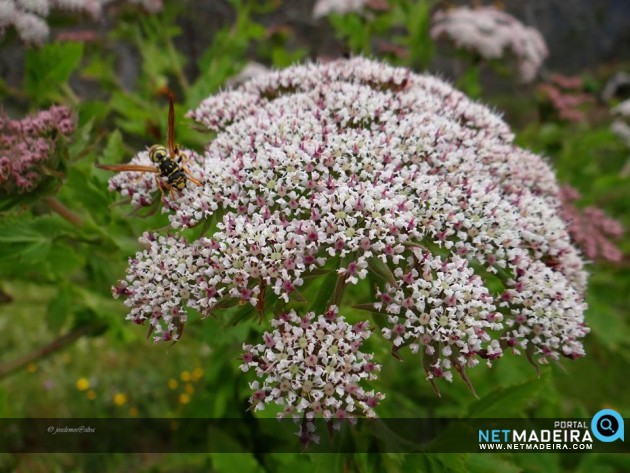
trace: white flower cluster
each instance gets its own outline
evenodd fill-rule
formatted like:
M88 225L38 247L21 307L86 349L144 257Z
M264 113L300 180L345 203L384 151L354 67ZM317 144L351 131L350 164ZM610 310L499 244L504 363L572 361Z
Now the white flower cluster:
M612 110L613 113L628 118L630 118L630 99L628 99L620 103L615 107Z
M334 13L339 14L344 14L362 11L371 0L318 0L315 5L313 11L313 18L317 19Z
M52 10L57 10L69 12L87 14L94 20L98 19L102 13L103 6L112 0L0 0L0 37L7 27L13 25L23 42L33 44L41 44L48 39L50 31L46 18ZM129 0L129 3L141 4L147 11L154 13L162 9L162 0Z
M397 268L394 275L399 283L395 285L387 284L384 291L377 294L380 301L375 304L375 308L387 314L391 327L383 330L384 338L392 340L395 354L403 345L409 345L413 353L417 352L421 346L425 347L425 367L429 379L444 377L452 381L451 367L475 366L478 362L477 355L490 360L498 357L503 353L498 339L491 338L490 331L502 328L503 315L498 311L488 290L481 279L468 264L467 260L454 256L450 262L419 248L415 248L414 255L409 258L408 272L404 273L403 269Z
M240 86L204 100L189 116L218 134L201 156L187 151L204 186L188 185L180 194L163 197L174 230L215 220L214 233L188 244L179 239L162 239L132 260L122 289L134 320L161 320L168 338L177 338L177 323L188 306L206 316L233 301L247 302L264 312L264 293L287 303L304 302L302 287L334 270L338 275L337 291L328 303L343 305L343 288L350 283L377 289L361 305L386 323L383 333L397 351L406 346L422 354L422 366L429 380L451 379L453 369L466 381L465 368L500 356L506 351L524 353L541 362L584 355L581 340L588 331L583 321L586 272L559 214L558 188L552 171L542 158L514 145L509 127L494 113L436 78L360 58L305 65L263 75ZM135 185L145 204L156 196L130 172L112 178L113 187L128 193ZM143 152L135 160L147 159Z
M146 248L143 253L138 255L138 259L130 259L129 264L136 269L112 291L115 299L122 295L128 297L124 303L132 309L127 318L140 325L149 320L151 333L155 333L155 340L177 340L181 334L187 315L181 306L187 301L189 288L195 283L194 264L195 247L189 246L184 239L150 234L146 233L139 240Z
M374 380L381 367L372 361L373 355L359 351L363 342L371 333L367 322L359 322L353 325L348 324L343 316L339 316L337 306L329 306L325 314L316 317L312 311L301 317L294 311L284 313L270 321L275 330L264 334L264 343L255 346L244 345L243 363L241 369L245 372L253 369L262 381L253 381L250 386L254 392L249 401L255 410L263 409L267 403L276 403L285 409L277 417L300 418L304 416L308 421L320 416L326 419L354 419L358 417L375 417L374 407L384 398L384 394L365 390L360 384L365 380Z
M536 76L538 70L548 55L548 50L543 37L538 30L524 25L514 17L494 7L489 6L472 9L468 7L455 8L437 12L432 20L431 36L435 39L445 37L454 42L457 47L474 51L486 59L498 59L510 52L516 59L520 76L522 82L531 82Z

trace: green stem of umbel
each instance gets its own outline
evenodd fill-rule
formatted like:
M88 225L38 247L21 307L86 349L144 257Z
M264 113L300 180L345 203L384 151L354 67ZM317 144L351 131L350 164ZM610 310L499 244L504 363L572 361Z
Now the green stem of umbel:
M81 218L63 204L57 199L49 196L44 198L43 201L50 209L59 215L73 225L79 228L83 227L83 222Z

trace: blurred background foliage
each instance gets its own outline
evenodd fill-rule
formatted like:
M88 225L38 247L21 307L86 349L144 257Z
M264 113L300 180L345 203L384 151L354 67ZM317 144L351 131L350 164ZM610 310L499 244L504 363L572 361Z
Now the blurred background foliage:
M561 182L570 184L581 192L580 206L597 205L630 228L630 189L626 167L630 151L610 129L610 108L629 96L600 97L607 80L630 65L612 52L611 60L543 72L543 80L552 72L578 73L583 78L583 90L596 98L584 108L585 120L576 123L560 119L536 85L523 86L498 65L486 64L483 69L465 57L449 58L459 66L444 70L444 49L429 38L429 19L437 0L390 0L389 7L366 14L336 14L317 20L329 50L323 54L316 41L304 41L299 20L293 25L280 0L232 0L203 8L189 2L166 2L162 12L151 15L134 6L120 9L103 24L87 25L97 34L92 42L52 41L40 47L23 47L10 34L0 39L1 62L7 72L0 81L2 110L16 117L55 104L64 104L76 112L77 130L59 146L59 172L30 195L0 196L0 330L5 337L0 347L0 416L9 417L244 417L250 389L237 361L244 340L256 338L264 329L254 318L234 325L234 309L209 320L192 319L181 342L171 347L146 340L146 330L126 322L123 304L111 298L110 286L123 276L127 259L138 250L137 238L144 230L165 228L168 219L159 213L130 216L130 207L117 204L117 196L107 191L108 173L94 168L94 163L122 163L149 144L165 142L167 107L163 92L170 89L176 97L176 137L180 144L200 151L211 136L197 132L183 113L223 86L252 60L277 68L325 55L364 54L419 71L427 70L443 75L471 95L501 111L517 134L517 143L549 157ZM630 356L628 238L619 243L626 257L619 263L590 263L587 322L593 330L586 340L586 358L542 368L539 377L524 357L503 357L490 370L481 366L469 373L480 399L475 399L460 380L442 388L442 398L436 398L419 365L409 358L403 371L384 345L372 340L369 347L383 363L382 374L375 387L388 393L378 412L381 417L588 417L607 406L630 418ZM322 471L615 472L630 471L630 458L618 455L544 453L535 455L406 454L255 455L245 452L237 455L59 455L0 456L0 469L10 471ZM200 16L209 28L191 43L190 24ZM223 8L221 22L207 14L214 8ZM63 18L52 27L76 27ZM553 55L555 44L547 40Z

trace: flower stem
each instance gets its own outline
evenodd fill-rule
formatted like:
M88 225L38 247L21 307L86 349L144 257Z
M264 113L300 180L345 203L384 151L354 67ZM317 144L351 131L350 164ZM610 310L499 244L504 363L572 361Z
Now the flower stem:
M64 348L73 343L81 337L89 334L96 333L106 328L102 323L92 323L94 324L85 325L63 335L43 346L0 367L0 379L1 379L31 363L46 357Z
M63 218L73 225L79 228L83 227L83 222L81 218L63 204L57 199L49 196L44 198L43 201L50 209L58 214Z

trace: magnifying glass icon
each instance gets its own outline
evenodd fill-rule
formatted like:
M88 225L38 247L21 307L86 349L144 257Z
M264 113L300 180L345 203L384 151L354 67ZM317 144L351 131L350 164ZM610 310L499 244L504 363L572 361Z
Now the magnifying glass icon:
M599 426L601 430L607 430L613 432L612 423L610 419L607 419L605 418L600 421Z

